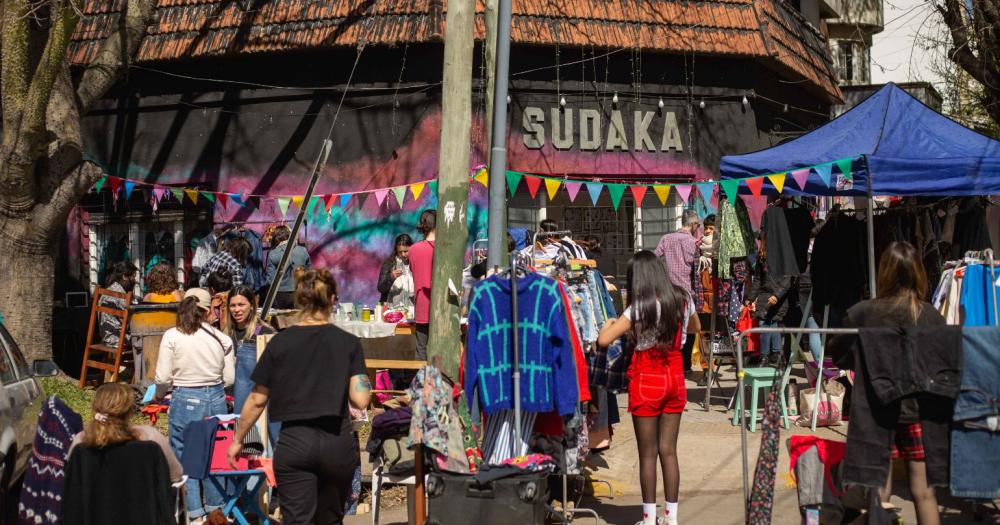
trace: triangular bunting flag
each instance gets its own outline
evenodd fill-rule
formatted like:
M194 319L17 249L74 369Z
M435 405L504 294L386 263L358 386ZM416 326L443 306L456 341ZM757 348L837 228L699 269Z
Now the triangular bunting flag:
M233 193L228 195L229 199L241 207L245 205L245 197L241 194L237 194Z
M129 199L131 194L133 191L135 187L135 183L134 181L126 180L124 183L125 195L126 199Z
M604 184L597 182L593 182L589 183L586 183L587 190L591 198L592 204L596 206L601 193L604 187Z
M622 196L625 190L625 184L615 183L606 184L609 194L611 198L614 209L617 210L619 206Z
M489 178L488 173L486 169L482 169L477 172L473 180L480 183L485 187L489 188Z
M141 188L142 195L143 193L143 198L144 202L151 202L151 194L150 189L145 186Z
M178 203L183 204L183 201L185 193L184 189L176 188L171 188L170 191L173 196Z
M153 196L156 202L162 201L163 198L167 190L163 188L154 188L152 191Z
M324 196L323 195L324 203L324 213L329 214L332 207L337 199L337 194L329 194Z
M204 198L208 200L213 203L215 203L215 195L211 192L200 192L200 195Z
M786 173L781 173L779 174L772 174L767 176L771 183L775 188L779 194L782 193L786 177Z
M381 207L385 201L388 195L389 191L388 189L381 189L374 192L378 206Z
M559 180L546 178L544 181L546 188L547 194L550 201L554 199L556 194L562 184Z
M358 210L362 209L370 193L364 192L355 194L355 199L358 204Z
M197 190L184 189L184 194L193 202L191 203L197 204L199 193Z
M820 177L826 187L830 186L833 164L834 163L825 163L814 166L813 168Z
M847 181L851 181L853 179L852 166L854 158L847 158L835 161L836 166L838 167L841 173Z
M218 193L217 196L217 202L222 206L223 210L227 209L228 200L229 198L229 194L223 193Z
M809 167L804 169L796 170L791 172L793 179L801 190L805 191L808 178L810 171Z
M720 186L723 192L724 191L729 202L735 205L740 181L739 179L727 179L720 181Z
M752 177L745 180L747 186L755 197L760 197L764 181L764 177Z
M107 177L106 176L102 176L95 184L94 188L96 193L99 193L107 181Z
M657 196L661 204L665 206L669 195L671 186L667 185L654 185L653 189Z
M117 177L108 177L110 185L112 196L116 199L121 188L123 180Z
M631 185L630 190L633 196L635 203L636 207L641 207L645 195L649 187L645 185Z
M254 209L259 209L260 207L261 197L257 196L247 196L244 200L247 207Z
M350 203L353 194L346 193L340 195L340 208L346 210Z
M279 210L282 218L286 215L289 207L290 199L286 197L280 197L276 199L277 206Z
M712 207L712 199L716 184L714 183L701 183L697 185L700 194L707 207Z
M312 217L312 216L316 210L317 205L321 202L321 197L314 194L310 199L305 212L306 217ZM321 210L323 209L321 206Z
M692 185L675 185L674 187L680 197L685 204L687 204L689 199L690 194L692 190Z
M421 182L422 183L417 183L410 185L410 190L413 196L414 201L419 200L420 196L424 189L427 183Z
M438 194L438 180L433 180L427 183L427 194L436 197Z
M292 196L290 199L291 203L295 205L297 208L301 209L303 205L304 201L304 196Z
M514 197L523 174L518 172L508 171L507 170L506 175L507 184L509 193L511 197Z
M530 196L533 200L536 196L542 181L540 178L532 176L526 175L524 177Z
M401 186L399 187L392 188L393 193L400 208L402 208L404 203L406 192L406 186Z
M582 183L576 182L571 182L567 181L563 183L565 187L569 196L570 202L574 202L582 186Z

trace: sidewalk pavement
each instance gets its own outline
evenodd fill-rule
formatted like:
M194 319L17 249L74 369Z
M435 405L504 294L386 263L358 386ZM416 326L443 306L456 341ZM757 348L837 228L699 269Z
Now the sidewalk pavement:
M714 400L711 411L705 412L700 405L704 398L704 388L688 382L689 401L682 420L678 443L681 477L679 505L679 517L681 525L725 525L742 523L741 446L739 428L731 425L732 412L725 412L725 404L735 385L735 380L723 383L723 389ZM596 510L604 523L616 525L632 525L641 519L641 497L639 493L638 462L634 433L630 417L625 411L627 394L619 397L621 423L615 427L614 440L611 449L592 457L593 479L611 482L614 492L608 497L606 486L595 485L598 497L586 497L579 506ZM801 523L796 490L790 486L788 455L784 442L790 434L810 434L809 428L799 428L793 425L790 429L781 429L781 444L772 523L779 525L795 525ZM942 523L955 524L1000 523L998 514L987 515L985 521L975 522L968 513L961 517L958 508L947 508ZM401 506L382 510L380 524L406 524L406 506ZM913 504L896 495L890 501L901 509L906 524L916 524ZM749 469L752 476L760 441L760 425L756 432L748 435ZM816 429L818 435L829 439L846 440L847 423L837 427ZM347 525L371 524L371 514L345 519ZM581 514L574 522L586 525L595 521ZM662 479L659 483L657 503L663 507ZM898 492L906 482L896 482ZM950 507L958 507L958 503L948 502Z

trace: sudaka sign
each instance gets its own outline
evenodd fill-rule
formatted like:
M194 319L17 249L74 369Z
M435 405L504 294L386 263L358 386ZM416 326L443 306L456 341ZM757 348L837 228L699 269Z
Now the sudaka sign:
M549 106L528 103L523 106L520 120L523 145L528 149L539 150L550 144L555 150L566 150L614 152L684 152L685 148L678 120L677 112L670 108L636 109L614 106L603 111L599 109L555 105Z

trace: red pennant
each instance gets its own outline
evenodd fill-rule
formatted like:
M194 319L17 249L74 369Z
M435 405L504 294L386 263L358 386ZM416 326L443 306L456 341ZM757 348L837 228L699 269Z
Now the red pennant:
M325 213L329 214L332 207L336 201L337 195L333 194L329 194L322 197L325 203Z
M540 178L528 175L525 175L524 179L528 189L530 196L533 200L536 196L539 188L542 182Z
M121 178L110 176L108 176L108 182L110 186L112 194L116 199L124 181Z
M642 185L630 185L630 190L634 198L635 204L638 208L642 206L643 199L648 189L648 186Z
M764 180L764 177L757 177L746 179L745 181L753 196L760 197Z
M225 193L216 193L217 202L222 206L223 210L226 210L229 197L229 195Z

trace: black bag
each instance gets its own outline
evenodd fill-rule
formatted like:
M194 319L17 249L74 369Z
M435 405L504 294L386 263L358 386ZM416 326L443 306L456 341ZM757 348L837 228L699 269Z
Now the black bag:
M521 525L542 524L546 515L547 473L526 473L497 480L479 485L474 476L444 473L433 473L428 475L426 492L428 499L428 525L507 525L513 523Z

